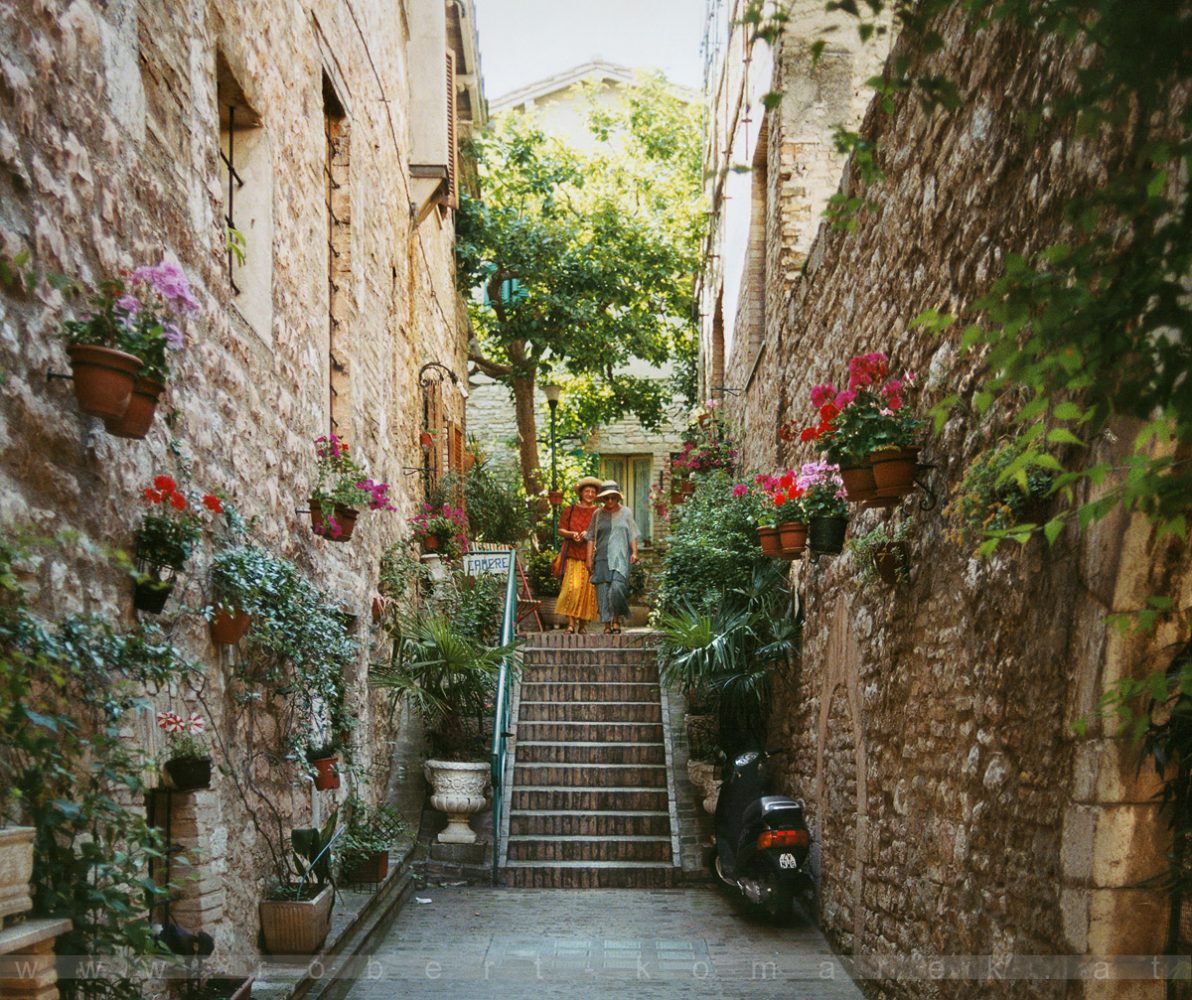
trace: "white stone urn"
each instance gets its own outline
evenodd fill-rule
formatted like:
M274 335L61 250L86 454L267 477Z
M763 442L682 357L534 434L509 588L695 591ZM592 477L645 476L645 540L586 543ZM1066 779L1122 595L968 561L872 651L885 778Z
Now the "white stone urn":
M715 815L722 780L714 776L717 766L715 762L689 759L687 765L689 779L704 795L702 804L705 811L711 815Z
M478 835L469 827L469 817L486 806L486 792L490 775L490 764L486 762L456 762L430 759L424 763L424 773L432 787L431 806L448 815L448 825L437 837L438 842L452 844L474 844Z
M34 827L0 827L0 927L5 916L27 912L33 905L30 889L33 866L33 843L36 832Z

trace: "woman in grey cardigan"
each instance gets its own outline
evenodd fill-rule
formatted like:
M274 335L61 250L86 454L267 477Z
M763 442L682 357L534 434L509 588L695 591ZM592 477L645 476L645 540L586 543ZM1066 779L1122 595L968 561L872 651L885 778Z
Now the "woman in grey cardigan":
M595 585L600 619L605 623L604 632L608 634L621 634L620 618L629 614L628 595L629 567L637 561L639 532L631 511L622 505L622 494L616 481L605 481L602 485L596 499L604 504L595 514L588 533L595 543L589 547L591 582Z

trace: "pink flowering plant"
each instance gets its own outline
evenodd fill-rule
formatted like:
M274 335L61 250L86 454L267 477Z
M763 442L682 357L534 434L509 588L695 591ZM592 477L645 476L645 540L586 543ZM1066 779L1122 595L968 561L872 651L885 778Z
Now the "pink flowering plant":
M915 373L907 372L900 378L887 377L889 362L885 354L875 352L853 357L849 363L848 387L840 391L830 383L815 385L810 394L812 404L819 412L819 422L802 430L799 436L803 442L817 442L831 462L845 467L864 464L872 452L890 448L910 448L915 446L923 423L907 404L908 395L915 390Z
M371 510L396 511L396 507L389 494L389 484L366 478L364 469L352 457L348 443L334 433L315 438L318 478L310 494L311 500L320 506L326 526L323 530L336 538L343 531L331 512L335 506L354 508L366 507Z
M773 526L798 521L805 521L807 516L804 504L805 488L798 482L798 476L792 468L778 474L768 474L762 473L755 476L755 484L761 496L765 498L762 508L763 512L758 523L767 526Z
M795 481L796 487L802 491L800 499L803 510L808 519L818 517L848 517L847 498L837 465L824 461L803 464Z
M132 271L122 270L119 277L102 281L90 295L88 308L79 319L65 322L64 327L68 344L93 345L117 349L140 358L144 366L139 374L164 383L169 373L168 353L180 351L184 345L184 335L180 325L184 317L197 311L200 305L192 294L187 277L178 265L164 260L157 265L139 267Z
M414 540L424 545L427 539L434 538L438 540L440 554L447 559L455 559L468 550L467 533L468 525L466 513L463 508L458 508L446 503L439 507L425 503L422 511L409 520Z
M718 469L731 471L737 467L739 452L732 437L724 432L717 424L706 430L701 426L693 426L687 430L682 450L672 458L672 479L679 482L693 478L696 473L708 473Z
M201 737L207 727L201 715L194 713L184 716L171 710L165 710L157 714L157 725L166 735L167 743L166 752L168 760L196 759L201 760L209 757L209 752Z

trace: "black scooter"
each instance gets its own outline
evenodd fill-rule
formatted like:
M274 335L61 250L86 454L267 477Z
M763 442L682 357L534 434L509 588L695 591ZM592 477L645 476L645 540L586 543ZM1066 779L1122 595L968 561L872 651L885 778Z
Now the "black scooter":
M713 870L724 885L743 894L747 900L765 910L772 919L781 923L794 916L793 903L797 897L810 918L814 913L815 886L808 865L811 839L802 803L786 796L764 794L768 783L765 765L771 754L748 750L724 764L725 774L715 814L715 847L712 863Z

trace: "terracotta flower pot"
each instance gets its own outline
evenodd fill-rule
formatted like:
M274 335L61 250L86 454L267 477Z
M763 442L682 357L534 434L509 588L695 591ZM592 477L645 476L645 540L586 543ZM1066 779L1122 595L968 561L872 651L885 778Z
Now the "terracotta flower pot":
M422 548L424 552L434 552L440 549L441 542L438 536L431 535L426 537L422 540Z
M142 366L141 358L110 348L84 344L74 344L67 349L72 368L73 386L79 407L83 412L107 419L120 420L129 407L136 376Z
M214 642L225 645L234 645L243 638L252 622L252 615L245 613L238 607L230 612L223 608L217 610L210 624L211 635Z
M682 483L681 488L682 493L686 496L690 496L693 495L696 489L696 485L694 481L690 480L687 480Z
M913 491L917 464L918 449L888 449L874 452L870 456L876 488L876 495L881 498L902 497Z
M212 761L210 757L202 758L177 758L166 761L161 767L170 787L176 791L186 792L209 788L212 770Z
M670 495L671 505L674 506L679 506L685 501L685 496L681 489L672 490Z
M845 534L847 529L848 519L844 517L811 517L808 526L808 544L814 554L839 554L843 549Z
M756 530L759 538L759 544L764 555L774 558L782 558L782 548L778 528L767 526L757 526Z
M563 502L564 496L563 491L553 490L548 493L549 502L553 506L560 506Z
M356 509L339 504L334 507L334 517L339 529L339 535L333 535L330 527L327 523L323 513L321 503L311 498L310 505L312 527L315 534L334 542L344 542L349 541L353 532L358 514Z
M341 783L339 774L336 768L338 757L333 756L309 761L316 769L316 774L314 782L315 788L319 790L331 790L338 789Z
M864 502L877 496L877 488L874 480L873 467L868 462L867 464L840 468L840 474L849 502Z
M888 585L892 586L899 582L906 580L909 570L909 553L906 541L890 541L880 546L874 550L873 557L874 564L880 578Z
M797 558L803 551L806 546L808 534L808 525L800 521L791 521L780 524L778 528L781 542L781 553L784 558Z
M382 883L389 872L389 851L373 851L365 858L348 867L344 873L346 880L353 883Z
M114 436L130 439L143 439L147 434L154 420L157 405L165 388L164 384L155 380L137 376L135 382L129 404L123 416L119 418L105 418L105 427L108 433Z

